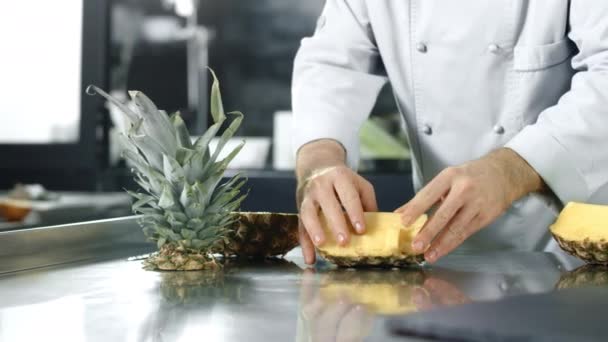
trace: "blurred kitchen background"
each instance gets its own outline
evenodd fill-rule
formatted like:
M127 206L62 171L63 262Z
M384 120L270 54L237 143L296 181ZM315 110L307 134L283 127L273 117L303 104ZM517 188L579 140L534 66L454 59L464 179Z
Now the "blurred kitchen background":
M141 90L169 113L180 110L192 134L202 134L210 121L208 107L209 80L207 66L214 69L220 79L226 110L242 110L246 115L237 140L246 139L246 147L233 162L229 173L244 172L248 175L250 193L241 210L295 212L294 156L291 141L292 132L290 86L294 58L302 38L312 35L324 0L78 0L62 1L22 0L5 3L0 14L0 167L0 231L5 230L130 215L130 200L123 189L137 189L128 167L121 159L117 137L124 124L113 108L98 97L86 96L84 90L88 84L96 84L126 102L128 89ZM389 85L382 92L368 122L362 127L360 170L375 186L381 210L392 210L412 196L409 150L391 90Z

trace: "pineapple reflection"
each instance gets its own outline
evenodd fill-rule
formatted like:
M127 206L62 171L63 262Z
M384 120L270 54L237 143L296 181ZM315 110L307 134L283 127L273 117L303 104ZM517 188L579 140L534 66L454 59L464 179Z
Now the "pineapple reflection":
M244 340L243 335L249 333L245 330L235 329L230 325L226 325L226 319L239 320L236 316L250 318L253 312L257 313L267 311L269 305L274 305L276 300L284 300L273 289L282 285L276 278L282 276L297 275L302 271L298 266L284 259L274 258L256 260L228 258L219 261L221 268L198 271L158 272L161 281L158 290L161 299L157 308L140 331L139 341L175 341L190 335L202 333L207 340ZM288 292L281 295L288 296L294 294ZM194 334L193 329L199 333Z
M404 270L381 270L377 269L359 270L338 269L317 275L311 270L307 270L303 273L300 303L300 318L298 334L301 340L320 341L355 341L362 340L370 334L376 315L401 315L429 309L439 306L462 304L470 301L462 292L448 282L435 277L420 269Z
M561 289L591 287L608 287L608 266L602 265L584 265L570 272L563 274L560 278L556 286L559 289Z

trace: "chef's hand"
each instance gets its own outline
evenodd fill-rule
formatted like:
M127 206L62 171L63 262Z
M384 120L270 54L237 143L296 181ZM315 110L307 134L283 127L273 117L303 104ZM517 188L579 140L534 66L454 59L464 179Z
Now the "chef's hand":
M425 252L425 259L432 264L454 249L470 236L489 224L507 210L514 201L532 192L543 190L544 184L542 179L529 164L511 149L501 148L479 159L458 166L445 169L426 186L418 192L414 198L396 211L401 214L405 225L409 225L418 217L432 208L437 209L414 240L412 246L415 251Z
M370 183L346 166L345 161L345 151L339 143L333 140L323 139L306 144L298 150L296 173L298 181L297 200L300 216L299 238L306 264L311 264L315 263L315 254L314 245L320 246L327 240L318 217L320 209L329 222L336 241L343 246L348 244L351 232L347 223L344 211L356 233L361 234L365 232L364 211L378 211L373 187Z
M302 273L300 295L300 307L299 312L304 324L301 325L306 331L297 331L297 335L302 337L297 340L320 342L337 342L346 341L350 342L363 341L370 333L374 320L374 314L366 309L363 305L354 303L346 295L339 298L331 299L325 298L320 294L321 285L312 269L307 269Z

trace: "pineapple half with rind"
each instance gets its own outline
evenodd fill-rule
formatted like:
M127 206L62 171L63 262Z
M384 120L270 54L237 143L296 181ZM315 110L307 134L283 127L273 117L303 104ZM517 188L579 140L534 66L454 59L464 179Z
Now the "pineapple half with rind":
M579 258L590 264L599 264L608 265L608 206L572 202L567 204L558 217L556 221L550 228L552 234L562 249L574 256Z
M99 94L115 105L128 121L129 129L121 135L124 157L132 164L136 182L141 186L142 192L129 192L134 198L133 211L141 215L139 221L146 236L157 244L159 251L148 258L144 263L147 269L175 270L196 270L221 267L214 259L214 254L221 254L225 256L260 257L283 255L298 245L297 232L298 219L296 214L242 213L237 212L246 195L240 191L247 179L239 173L222 183L227 166L243 147L244 141L223 159L219 159L220 153L228 141L235 134L243 119L243 114L239 112L224 113L219 84L214 72L210 70L213 80L210 98L210 106L213 123L202 136L193 141L179 112L169 116L163 111L159 110L149 98L139 91L129 91L134 106L125 105L95 86L89 86L87 94ZM211 140L224 127L216 148L212 151L209 145Z
M366 232L360 235L352 234L349 244L341 247L334 238L327 218L321 213L320 218L327 240L323 245L317 247L319 254L329 261L339 266L346 267L363 267L367 266L390 267L405 267L419 264L424 261L423 254L415 253L411 247L412 240L422 228L427 220L427 215L420 216L409 228L403 225L400 214L395 213L370 212L364 213ZM347 217L346 221L350 222ZM353 231L352 227L348 228Z

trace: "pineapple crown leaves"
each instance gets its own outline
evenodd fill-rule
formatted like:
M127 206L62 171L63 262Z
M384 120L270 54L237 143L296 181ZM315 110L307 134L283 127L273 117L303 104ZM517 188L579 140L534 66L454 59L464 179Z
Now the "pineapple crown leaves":
M131 163L136 181L146 193L128 192L134 198L133 211L142 215L140 222L146 235L161 247L167 243L174 243L190 248L206 250L225 240L231 226L236 220L235 212L247 194L240 193L247 179L238 174L220 186L227 166L242 148L244 141L230 152L224 159L218 160L221 151L239 128L244 117L240 112L224 112L219 82L213 70L209 69L213 79L210 98L210 109L213 123L204 134L193 142L186 126L179 112L169 115L160 109L144 94L138 91L128 91L134 106L125 105L94 85L90 85L85 92L90 95L99 94L118 108L128 120L129 129L120 136L120 141L123 146L123 157ZM214 151L210 151L210 143L227 121L231 117L230 122L222 133Z

